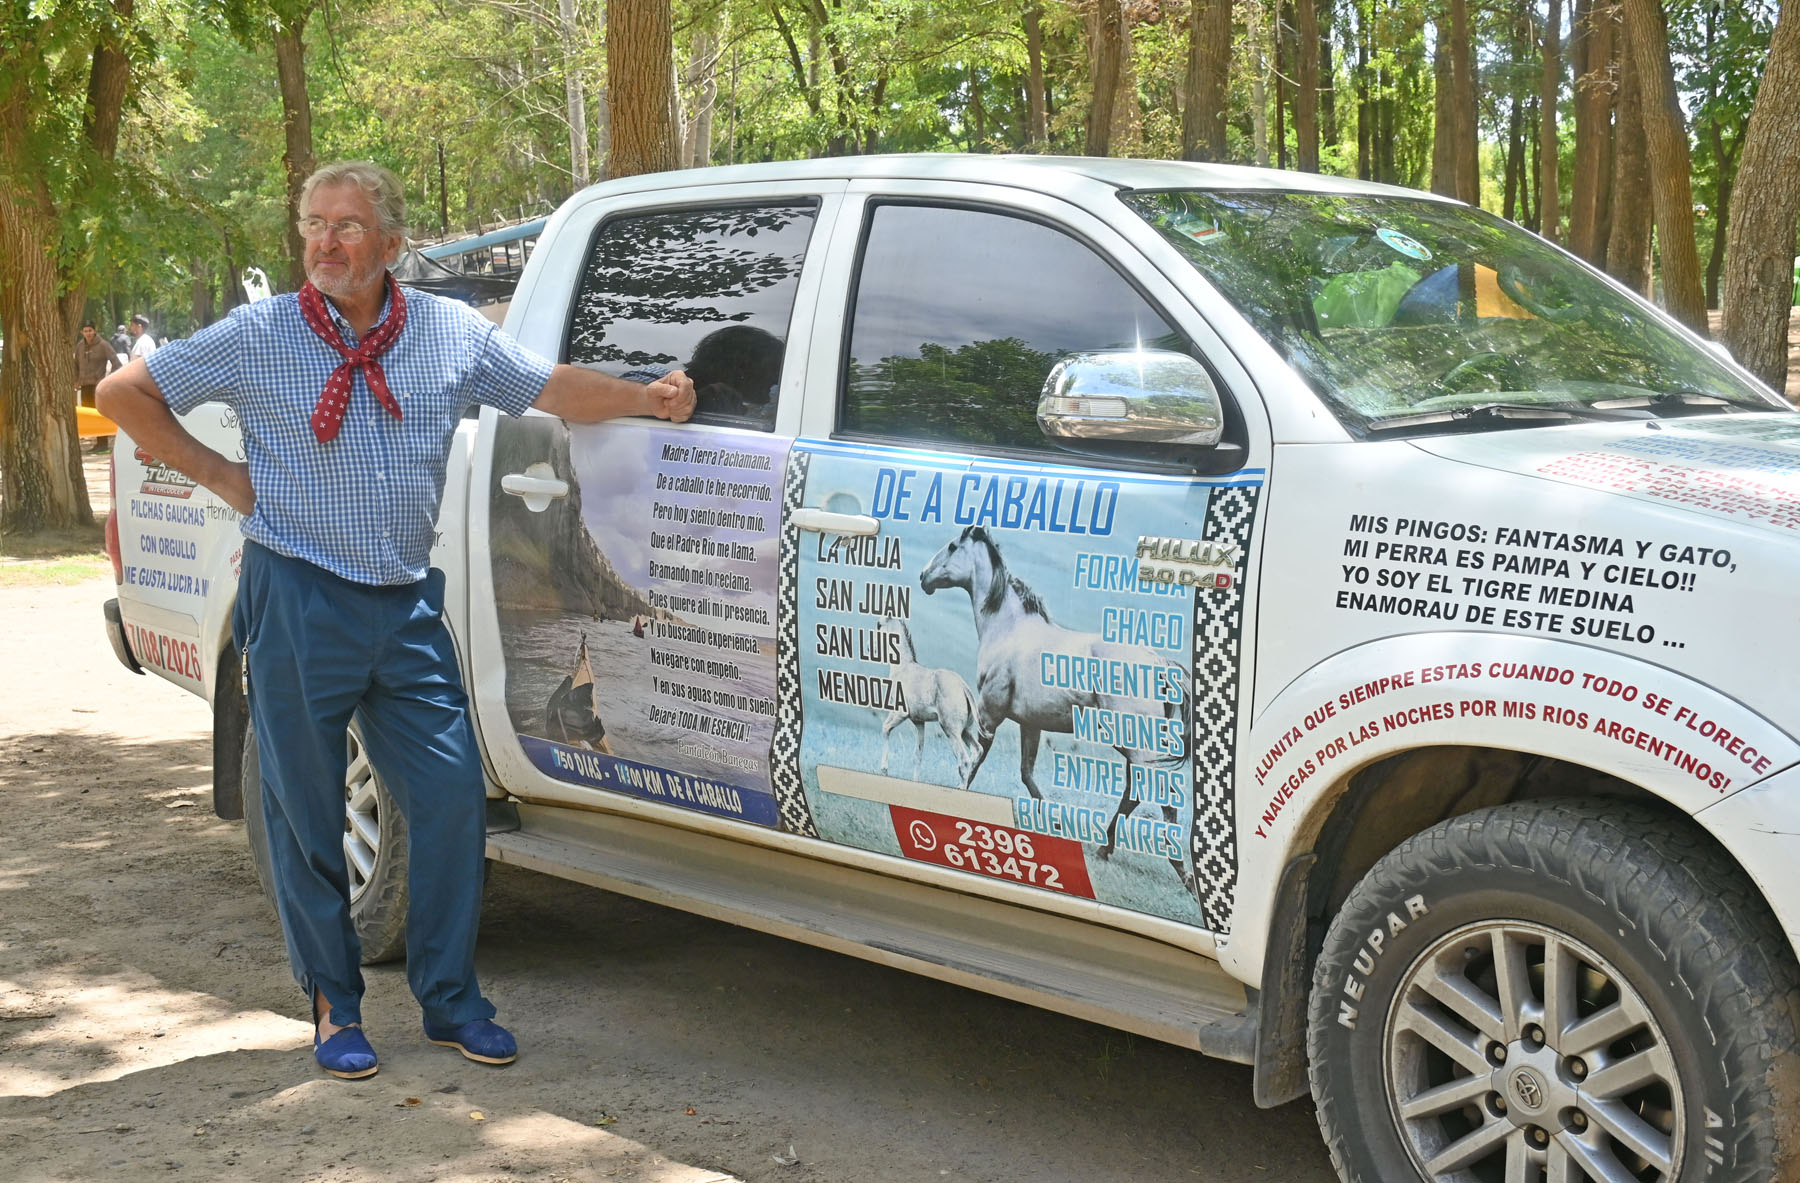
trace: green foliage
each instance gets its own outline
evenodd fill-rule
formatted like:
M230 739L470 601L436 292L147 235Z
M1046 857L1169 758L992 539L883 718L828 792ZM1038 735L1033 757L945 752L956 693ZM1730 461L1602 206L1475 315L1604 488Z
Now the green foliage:
M565 46L556 0L215 0L192 5L140 0L127 41L135 87L117 162L102 168L68 149L80 124L92 34L114 11L104 0L0 0L0 54L19 67L0 71L0 98L22 86L35 96L34 149L65 216L62 251L110 302L99 311L155 310L164 329L186 331L196 275L222 296L228 239L233 262L284 275L282 121L271 42L276 20L303 15L317 158L366 157L390 165L406 183L415 232L432 237L547 211L574 189L565 81L577 77L586 90L593 176L604 176L604 0L577 0L574 32ZM687 80L694 53L711 49L699 72L716 88L706 165L872 151L1016 152L1030 149L1025 0L673 0L677 73ZM1326 104L1338 134L1320 150L1322 170L1419 186L1429 181L1433 133L1435 31L1444 14L1443 0L1337 0L1319 7L1333 46ZM1775 0L1667 0L1678 83L1694 130L1696 194L1711 209L1731 174L1773 22ZM1165 158L1179 155L1192 0L1131 0L1126 6L1134 93L1114 152ZM1512 111L1536 95L1542 66L1534 36L1520 22L1543 19L1540 3L1472 4L1485 204L1498 209ZM1050 151L1080 152L1092 81L1083 14L1095 0L1044 0L1040 8ZM1237 0L1227 130L1233 159L1255 156L1255 65L1260 59L1267 134L1275 136L1275 21L1281 0ZM1565 157L1572 153L1572 77L1564 77ZM680 102L690 114L702 92L684 80ZM1359 119L1375 125L1359 151ZM1714 232L1711 218L1701 219L1702 247ZM1283 69L1294 74L1290 39Z

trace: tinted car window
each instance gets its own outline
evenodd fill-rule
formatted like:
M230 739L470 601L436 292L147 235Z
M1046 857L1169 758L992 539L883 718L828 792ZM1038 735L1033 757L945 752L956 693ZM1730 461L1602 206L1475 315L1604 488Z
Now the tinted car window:
M699 401L695 419L768 429L772 426L785 345L804 255L816 216L813 203L667 211L615 218L604 223L587 262L578 291L567 352L569 362L644 382L680 367L693 379Z
M1057 361L1071 352L1142 348L1186 350L1186 342L1107 262L1081 241L1039 222L995 212L962 208L893 204L874 207L860 264L840 422L842 430L894 438L1006 448L1045 448L1035 414L1044 381Z

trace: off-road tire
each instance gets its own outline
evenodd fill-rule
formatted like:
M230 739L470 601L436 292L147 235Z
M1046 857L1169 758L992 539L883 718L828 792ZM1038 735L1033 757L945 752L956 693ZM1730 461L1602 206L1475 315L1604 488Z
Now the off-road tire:
M1518 803L1466 814L1421 832L1382 859L1350 894L1330 927L1316 967L1310 1004L1309 1071L1318 1118L1334 1164L1345 1183L1409 1183L1422 1178L1470 1183L1503 1179L1506 1149L1434 1177L1419 1165L1434 1151L1432 1121L1442 1122L1438 1155L1489 1121L1533 1122L1521 1137L1560 1157L1583 1135L1623 1153L1604 1123L1573 1107L1540 1119L1521 1102L1553 1092L1512 1075L1580 1040L1528 1023L1520 1043L1487 1043L1516 1049L1494 1069L1514 1104L1495 1090L1465 1108L1420 1120L1442 1101L1425 1097L1438 1084L1477 1083L1480 1074L1444 1054L1445 1075L1408 1075L1395 1065L1428 1065L1436 1048L1399 1020L1452 1011L1437 1000L1427 966L1452 968L1465 957L1470 983L1481 973L1481 949L1450 945L1451 935L1487 933L1493 950L1527 947L1536 933L1563 958L1582 946L1616 970L1619 984L1634 991L1651 1021L1630 1037L1593 1052L1596 1063L1614 1062L1661 1039L1671 1102L1663 1120L1673 1170L1639 1169L1630 1177L1693 1183L1791 1183L1800 1177L1800 976L1790 947L1749 879L1690 821L1632 805L1573 800ZM1587 1060L1556 1056L1560 1097L1588 1082ZM1411 1125L1401 1123L1395 1096L1411 1092ZM1528 1015L1533 1002L1528 989L1511 992ZM1460 1020L1477 1046L1485 1040L1472 1020ZM1541 961L1527 983L1541 991ZM1581 985L1605 979L1590 970ZM1603 992L1581 1005L1604 1005Z
M406 920L409 903L408 880L409 846L406 824L402 812L374 771L379 839L371 872L362 891L352 895L351 914L358 935L364 964L379 964L404 956ZM242 761L244 815L251 857L261 888L271 907L275 906L274 886L263 811L259 753L254 724L246 722Z

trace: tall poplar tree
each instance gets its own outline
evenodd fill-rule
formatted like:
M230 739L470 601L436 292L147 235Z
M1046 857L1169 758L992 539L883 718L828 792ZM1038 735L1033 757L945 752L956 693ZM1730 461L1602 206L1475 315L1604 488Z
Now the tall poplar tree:
M1688 135L1677 97L1661 0L1622 0L1627 46L1635 68L1639 86L1657 246L1663 280L1664 300L1669 312L1702 336L1710 332L1695 238Z

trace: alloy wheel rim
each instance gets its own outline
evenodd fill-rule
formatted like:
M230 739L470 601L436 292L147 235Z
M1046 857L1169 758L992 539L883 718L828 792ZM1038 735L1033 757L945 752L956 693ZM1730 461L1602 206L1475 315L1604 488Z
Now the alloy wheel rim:
M1396 1127L1422 1178L1438 1183L1660 1183L1679 1177L1684 1128L1682 1087L1666 1035L1640 994L1605 957L1563 933L1535 924L1496 921L1467 926L1440 939L1408 967L1387 1018L1383 1040L1387 1093Z
M373 878L380 845L380 830L378 806L378 779L356 730L348 731L348 755L345 778L346 807L343 846L348 874L350 899L353 906L368 888Z

